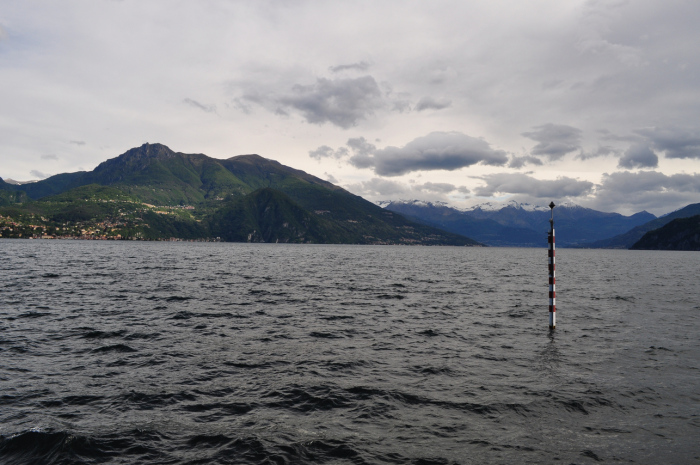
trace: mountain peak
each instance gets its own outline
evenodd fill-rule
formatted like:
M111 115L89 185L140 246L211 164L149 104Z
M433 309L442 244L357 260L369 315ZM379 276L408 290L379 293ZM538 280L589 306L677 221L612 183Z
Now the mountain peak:
M173 159L179 155L165 145L157 143L154 144L146 143L138 147L132 148L115 158L109 159L97 166L89 176L93 182L104 183L109 183L122 181L129 177L129 173L133 173L142 172L148 169L154 161L163 161Z
M241 155L237 155L229 158L228 160L232 160L245 161L252 162L250 163L265 161L273 161L256 154L243 154Z
M449 205L445 202L441 201L430 201L414 199L412 200L398 199L400 200L383 200L375 201L375 204L383 208L385 208L392 204L399 205L403 205L425 207L445 207Z
M149 144L151 143L145 143L139 147L133 148L124 153L119 157L142 159L149 158L164 159L171 158L176 154L168 147L159 143Z

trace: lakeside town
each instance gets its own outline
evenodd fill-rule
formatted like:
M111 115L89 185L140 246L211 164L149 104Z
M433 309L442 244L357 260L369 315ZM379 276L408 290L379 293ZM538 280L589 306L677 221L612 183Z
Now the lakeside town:
M190 205L172 206L159 206L136 202L129 202L138 204L139 209L128 212L120 210L117 218L110 218L94 219L83 221L56 221L41 215L32 214L15 217L0 214L0 238L15 239L34 239L99 240L150 240L211 242L221 240L217 238L208 238L186 239L178 237L157 237L148 233L151 228L147 221L142 218L144 212L149 212L161 215L175 215L177 210L191 212L196 208ZM100 202L114 202L108 200Z

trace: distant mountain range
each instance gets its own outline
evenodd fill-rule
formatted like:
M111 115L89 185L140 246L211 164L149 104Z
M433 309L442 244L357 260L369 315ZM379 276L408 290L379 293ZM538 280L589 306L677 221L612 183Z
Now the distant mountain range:
M549 228L550 207L536 206L511 201L505 205L484 204L464 210L455 209L444 204L419 201L386 201L378 204L391 211L402 214L416 221L470 237L491 246L546 247L547 232ZM563 204L555 207L554 212L557 245L568 247L581 247L599 240L615 236L656 219L654 215L645 211L627 217L617 213L605 213L571 204Z
M161 144L145 144L101 164L92 171L61 174L33 183L10 184L0 180L0 228L3 237L73 237L109 239L219 239L229 241L260 242L447 245L481 245L472 239L409 220L400 215L381 208L337 186L308 174L257 155L240 155L222 161L202 154L186 154L173 151Z

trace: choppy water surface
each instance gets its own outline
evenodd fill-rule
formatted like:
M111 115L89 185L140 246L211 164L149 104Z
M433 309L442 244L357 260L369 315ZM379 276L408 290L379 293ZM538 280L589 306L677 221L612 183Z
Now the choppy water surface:
M548 330L546 249L320 246L2 240L0 244L0 463L341 463L366 464L595 463L696 463L700 460L699 253L632 251L557 250L558 329L551 335Z

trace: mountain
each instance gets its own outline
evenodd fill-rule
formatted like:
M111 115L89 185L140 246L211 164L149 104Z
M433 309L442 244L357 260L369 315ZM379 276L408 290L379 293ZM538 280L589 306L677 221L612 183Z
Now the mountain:
M492 246L537 246L543 244L542 235L530 229L521 227L514 227L503 225L490 218L476 218L463 211L460 211L442 204L417 201L409 201L407 202L386 202L384 208L405 216L415 221L440 228L458 234L474 238L480 242ZM546 244L546 234L544 240Z
M465 210L458 210L445 205L416 201L385 202L385 208L409 216L414 219L456 233L466 235L486 244L494 246L508 246L537 247L546 245L546 235L549 228L550 207L535 206L512 201L505 205L482 204ZM555 207L554 213L557 244L566 247L578 246L621 233L655 218L651 213L641 212L631 216L601 212L571 204L564 204Z
M186 239L218 238L233 241L323 243L480 245L474 240L411 221L385 210L326 181L258 155L242 155L223 160L211 158L205 155L175 152L160 144L145 144L102 163L92 171L62 174L29 184L18 185L0 184L0 190L7 199L0 215L7 218L2 235L43 235L155 239L174 237Z
M678 210L635 227L626 232L604 240L597 241L587 245L587 247L594 248L606 248L627 249L631 247L638 241L648 232L660 228L678 218L685 218L700 214L700 203L696 204L691 204Z
M631 246L630 249L645 250L669 250L700 251L700 215L696 215L688 218L677 218L672 220L661 228L650 231L644 234L641 239Z
M15 184L11 184L0 178L0 206L10 205L23 202L27 200L27 195L22 191L18 191L15 186Z
M258 190L244 197L230 201L213 215L210 221L212 233L226 241L243 242L284 242L345 243L356 242L347 233L335 224L319 215L315 215L306 210L281 191L266 187Z

